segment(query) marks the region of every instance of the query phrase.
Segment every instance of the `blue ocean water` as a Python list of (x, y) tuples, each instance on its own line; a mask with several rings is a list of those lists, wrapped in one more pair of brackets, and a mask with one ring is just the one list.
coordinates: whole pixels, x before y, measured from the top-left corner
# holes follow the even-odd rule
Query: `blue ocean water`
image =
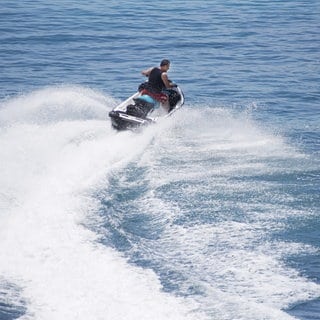
[[(205, 1), (108, 1), (96, 0), (17, 1), (1, 0), (0, 13), (0, 268), (0, 319), (217, 319), (221, 320), (250, 319), (320, 319), (320, 218), (320, 151), (320, 2), (315, 0)], [(183, 88), (187, 101), (182, 110), (166, 121), (139, 132), (114, 132), (106, 114), (120, 101), (132, 94), (143, 80), (141, 70), (158, 64), (163, 57), (171, 60), (170, 77)]]

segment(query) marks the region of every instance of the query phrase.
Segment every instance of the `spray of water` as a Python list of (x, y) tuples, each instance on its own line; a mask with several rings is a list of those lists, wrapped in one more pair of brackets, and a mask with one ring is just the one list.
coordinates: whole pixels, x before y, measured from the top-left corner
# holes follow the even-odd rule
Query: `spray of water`
[[(0, 282), (13, 285), (2, 285), (2, 295), (10, 296), (10, 305), (25, 306), (21, 319), (251, 319), (291, 319), (282, 309), (298, 301), (319, 296), (319, 287), (282, 264), (280, 258), (289, 249), (294, 252), (305, 250), (312, 252), (314, 247), (270, 241), (270, 233), (280, 229), (289, 213), (286, 206), (278, 206), (285, 194), (274, 194), (274, 183), (251, 184), (250, 178), (284, 171), (283, 161), (300, 158), (304, 156), (289, 147), (282, 138), (259, 128), (245, 113), (235, 115), (224, 108), (188, 108), (155, 126), (151, 126), (140, 132), (115, 132), (107, 119), (107, 113), (118, 103), (113, 98), (83, 87), (51, 87), (4, 101), (0, 108), (0, 167), (1, 173), (0, 196)], [(110, 237), (112, 226), (130, 245), (120, 250)], [(119, 197), (129, 189), (140, 193), (131, 200)], [(143, 266), (137, 255), (152, 263)], [(167, 281), (176, 283), (174, 290), (165, 285)], [(270, 201), (273, 196), (277, 205), (273, 206)], [(170, 278), (170, 270), (178, 276)], [(260, 198), (252, 196), (260, 193)]]

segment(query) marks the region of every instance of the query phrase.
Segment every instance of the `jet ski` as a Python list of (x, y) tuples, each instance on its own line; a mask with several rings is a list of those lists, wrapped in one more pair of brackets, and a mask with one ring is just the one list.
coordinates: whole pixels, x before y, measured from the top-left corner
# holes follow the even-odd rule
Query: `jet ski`
[(184, 104), (184, 95), (179, 86), (173, 87), (167, 91), (167, 97), (169, 104), (169, 111), (165, 109), (163, 100), (159, 99), (159, 94), (158, 96), (150, 91), (143, 84), (139, 86), (138, 92), (137, 92), (114, 108), (113, 110), (108, 113), (111, 120), (112, 127), (118, 130), (135, 130), (139, 128), (153, 123), (157, 123), (160, 119), (165, 118), (170, 116)]

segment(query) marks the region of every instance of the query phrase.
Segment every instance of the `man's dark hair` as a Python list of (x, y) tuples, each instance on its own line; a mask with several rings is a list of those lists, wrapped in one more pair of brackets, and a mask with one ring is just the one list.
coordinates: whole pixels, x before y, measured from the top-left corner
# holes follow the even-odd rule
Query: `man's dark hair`
[(169, 63), (171, 62), (167, 59), (163, 59), (160, 64), (160, 66), (163, 66), (171, 64)]

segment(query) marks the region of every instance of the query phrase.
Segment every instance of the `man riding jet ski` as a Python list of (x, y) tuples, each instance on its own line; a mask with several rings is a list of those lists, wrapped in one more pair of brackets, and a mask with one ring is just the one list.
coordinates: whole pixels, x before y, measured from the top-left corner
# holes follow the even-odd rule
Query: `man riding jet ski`
[(175, 96), (176, 91), (171, 89), (176, 87), (177, 85), (173, 83), (168, 78), (167, 72), (170, 67), (170, 60), (165, 59), (160, 62), (160, 67), (152, 67), (148, 69), (142, 71), (142, 74), (148, 77), (148, 81), (140, 85), (139, 90), (142, 94), (146, 94), (150, 96), (156, 100), (162, 103), (162, 105), (169, 113), (177, 102)]
[[(160, 116), (167, 117), (184, 104), (184, 97), (180, 88), (168, 79), (167, 72), (170, 67), (170, 60), (161, 60), (160, 67), (156, 67), (145, 70), (142, 71), (142, 74), (148, 77), (148, 81), (141, 84), (138, 89), (137, 93), (130, 97), (115, 108), (109, 113), (113, 127), (118, 130), (134, 129), (143, 125), (149, 124), (157, 121)], [(153, 112), (156, 107), (161, 107), (156, 110), (158, 111)], [(151, 112), (155, 117), (150, 117)]]

